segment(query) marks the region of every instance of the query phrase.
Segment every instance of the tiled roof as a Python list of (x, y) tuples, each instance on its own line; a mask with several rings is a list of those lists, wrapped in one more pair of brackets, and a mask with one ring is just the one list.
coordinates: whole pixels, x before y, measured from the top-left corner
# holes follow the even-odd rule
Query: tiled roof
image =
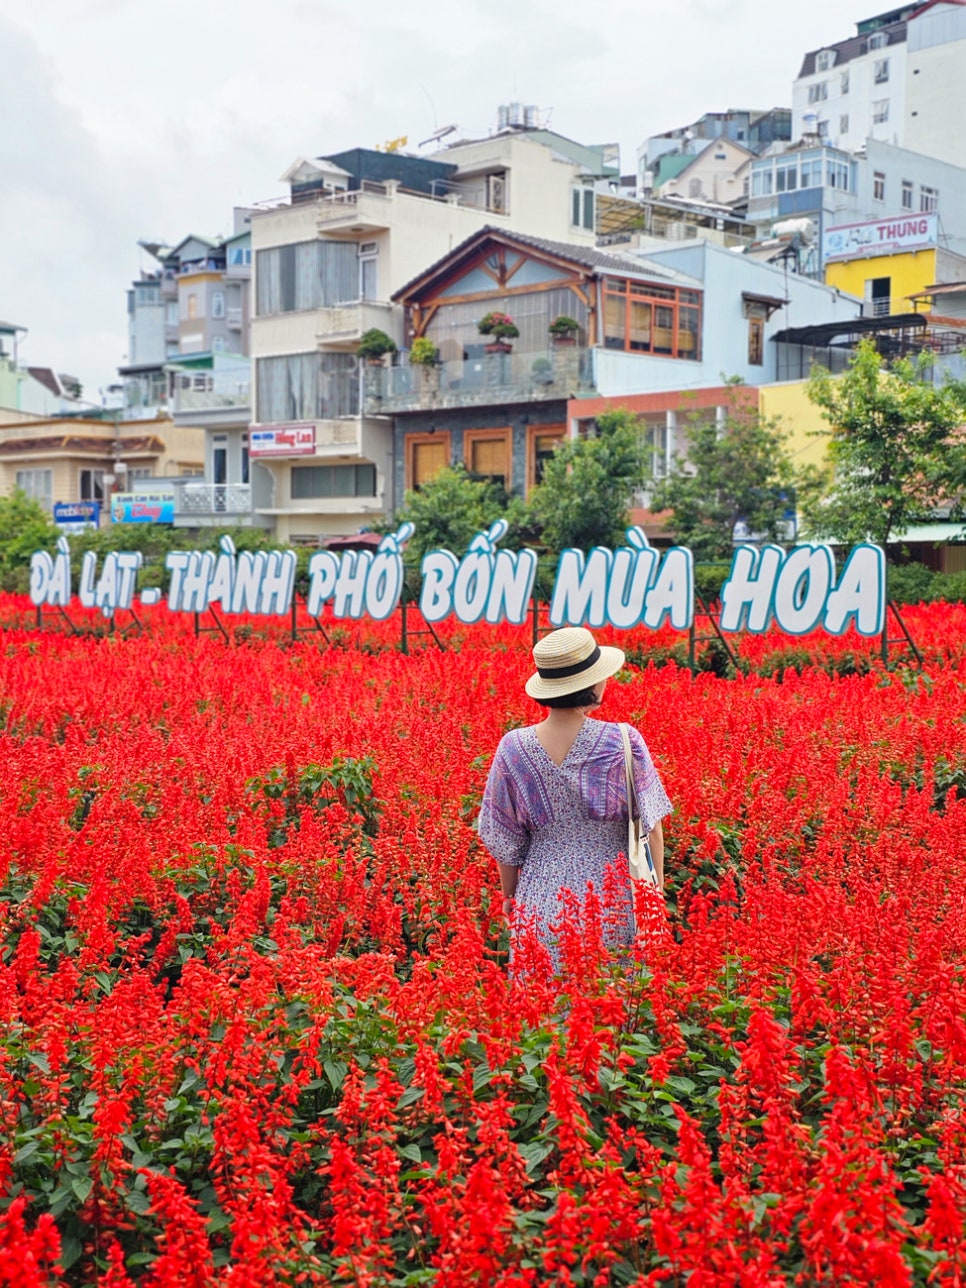
[(158, 455), (164, 451), (164, 442), (157, 435), (147, 435), (116, 440), (112, 437), (91, 438), (74, 435), (47, 435), (43, 436), (30, 436), (0, 440), (0, 455), (36, 452), (58, 452), (66, 454), (86, 454), (102, 456), (111, 456), (116, 446), (122, 455)]
[(869, 41), (872, 34), (883, 34), (888, 38), (882, 49), (903, 43), (907, 40), (907, 23), (903, 21), (877, 32), (858, 35), (837, 43), (823, 46), (806, 54), (799, 74), (800, 78), (817, 74), (816, 60), (819, 53), (826, 51), (834, 51), (836, 55), (835, 62), (828, 72), (833, 72), (850, 61), (869, 52)]
[(647, 261), (621, 257), (596, 248), (550, 240), (490, 226), (485, 226), (426, 268), (408, 283), (394, 293), (393, 300), (403, 298), (418, 284), (433, 277), (438, 270), (455, 261), (487, 236), (492, 236), (498, 240), (540, 251), (602, 273), (613, 273), (645, 279), (657, 278), (670, 281), (679, 280), (680, 274)]

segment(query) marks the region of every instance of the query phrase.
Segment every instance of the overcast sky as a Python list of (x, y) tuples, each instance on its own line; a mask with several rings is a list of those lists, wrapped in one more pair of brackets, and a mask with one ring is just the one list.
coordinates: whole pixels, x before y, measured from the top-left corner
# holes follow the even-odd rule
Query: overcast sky
[(78, 375), (94, 402), (126, 358), (126, 289), (147, 259), (136, 244), (142, 238), (175, 243), (190, 232), (213, 236), (231, 231), (231, 208), (283, 194), (278, 178), (297, 156), (314, 156), (354, 146), (375, 146), (405, 134), (412, 150), (436, 129), (454, 123), (465, 136), (483, 136), (495, 126), (498, 104), (519, 100), (550, 114), (550, 127), (584, 143), (619, 142), (623, 172), (635, 170), (635, 149), (648, 135), (688, 123), (705, 111), (791, 105), (791, 86), (805, 51), (854, 35), (855, 23), (885, 8), (860, 0), (632, 0), (462, 0), (428, 6), (377, 0), (31, 0), (0, 1), (0, 319), (29, 328), (20, 360)]

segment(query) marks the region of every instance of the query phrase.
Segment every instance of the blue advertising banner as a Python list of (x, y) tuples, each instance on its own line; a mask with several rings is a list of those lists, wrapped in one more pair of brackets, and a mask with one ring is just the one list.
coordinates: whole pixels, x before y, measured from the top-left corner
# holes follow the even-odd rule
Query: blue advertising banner
[(111, 502), (111, 515), (113, 523), (141, 523), (174, 524), (174, 502), (173, 495), (169, 493), (146, 493), (118, 493), (113, 496)]
[(68, 532), (80, 532), (90, 528), (98, 528), (100, 520), (100, 502), (94, 501), (84, 501), (75, 503), (55, 503), (53, 507), (53, 521), (62, 530)]

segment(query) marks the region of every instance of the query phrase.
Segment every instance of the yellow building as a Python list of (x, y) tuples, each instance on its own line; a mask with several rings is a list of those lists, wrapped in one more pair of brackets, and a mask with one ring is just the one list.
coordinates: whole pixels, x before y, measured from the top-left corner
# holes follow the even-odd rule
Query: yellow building
[(932, 284), (964, 280), (966, 276), (966, 259), (940, 246), (938, 214), (933, 211), (917, 213), (907, 210), (899, 216), (830, 227), (823, 234), (823, 257), (826, 284), (862, 299), (864, 316), (882, 317), (916, 311), (915, 297)]
[(825, 271), (826, 284), (863, 300), (867, 312), (874, 316), (884, 316), (916, 311), (912, 297), (923, 292), (926, 287), (938, 281), (937, 248), (931, 248), (829, 263)]
[(169, 418), (119, 422), (74, 418), (45, 419), (14, 413), (0, 414), (0, 495), (9, 495), (18, 487), (51, 512), (55, 503), (101, 502), (101, 523), (110, 523), (109, 500), (112, 492), (128, 487), (136, 480), (203, 475), (204, 465), (204, 430), (174, 425)]
[(810, 401), (806, 393), (807, 381), (801, 380), (763, 386), (758, 389), (760, 415), (767, 420), (778, 419), (780, 427), (788, 436), (786, 446), (796, 467), (814, 465), (821, 468), (826, 462), (826, 452), (829, 440), (829, 426), (818, 407)]

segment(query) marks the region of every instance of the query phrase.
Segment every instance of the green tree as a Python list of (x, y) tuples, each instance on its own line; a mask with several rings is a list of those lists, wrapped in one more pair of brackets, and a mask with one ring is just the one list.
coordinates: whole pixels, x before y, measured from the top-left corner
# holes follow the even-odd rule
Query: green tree
[(632, 491), (643, 483), (640, 422), (637, 417), (625, 408), (603, 413), (598, 419), (595, 437), (567, 441), (561, 444), (546, 463), (541, 483), (531, 492), (530, 509), (542, 532), (542, 540), (554, 553), (572, 547), (586, 551), (597, 545), (612, 547), (622, 544), (628, 520), (628, 508)]
[(56, 527), (40, 504), (18, 489), (8, 496), (0, 497), (0, 588), (24, 594), (29, 587), (29, 567), (32, 554), (41, 548), (53, 553), (57, 537)]
[(519, 498), (509, 498), (503, 489), (489, 481), (471, 476), (461, 464), (442, 469), (419, 489), (406, 492), (402, 508), (398, 510), (388, 528), (394, 530), (403, 522), (413, 522), (415, 531), (407, 547), (407, 562), (420, 562), (425, 553), (435, 550), (450, 550), (459, 557), (477, 533), (486, 529), (498, 518), (506, 518), (511, 526), (501, 545), (509, 550), (519, 544), (519, 535), (524, 519), (523, 506)]
[(870, 339), (862, 339), (844, 374), (834, 378), (825, 368), (814, 367), (807, 392), (831, 427), (829, 454), (833, 472), (830, 488), (808, 511), (810, 534), (848, 545), (869, 539), (884, 547), (891, 537), (900, 536), (912, 524), (938, 515), (963, 518), (966, 495), (966, 441), (959, 432), (965, 418), (959, 389), (954, 382), (937, 387), (930, 382), (927, 365), (907, 359), (885, 363)]
[(801, 493), (817, 486), (813, 471), (795, 471), (785, 444), (787, 436), (776, 420), (764, 419), (756, 409), (742, 405), (735, 396), (723, 422), (692, 415), (686, 424), (686, 451), (677, 456), (667, 478), (653, 480), (652, 509), (672, 511), (671, 527), (678, 542), (690, 548), (698, 561), (726, 560), (732, 556), (734, 526), (742, 520), (751, 532), (773, 542), (787, 537), (787, 513)]

